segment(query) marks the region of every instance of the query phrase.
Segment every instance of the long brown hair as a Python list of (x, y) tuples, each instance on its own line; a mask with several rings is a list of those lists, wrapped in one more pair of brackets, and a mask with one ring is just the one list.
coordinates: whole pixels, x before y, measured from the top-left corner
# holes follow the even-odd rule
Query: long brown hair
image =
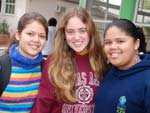
[(57, 26), (57, 30), (55, 36), (54, 52), (53, 53), (50, 60), (48, 70), (50, 81), (52, 82), (56, 89), (56, 93), (58, 98), (63, 100), (65, 102), (72, 103), (77, 101), (76, 97), (75, 96), (75, 92), (74, 88), (76, 77), (75, 75), (76, 71), (76, 66), (74, 60), (74, 55), (75, 53), (68, 45), (65, 38), (65, 28), (70, 18), (74, 17), (75, 16), (79, 17), (85, 25), (86, 25), (88, 34), (90, 38), (90, 40), (88, 46), (90, 63), (93, 70), (96, 74), (98, 80), (101, 81), (106, 70), (106, 58), (104, 54), (103, 49), (101, 45), (100, 36), (92, 19), (88, 13), (84, 8), (78, 7), (70, 10), (65, 14), (59, 22)]

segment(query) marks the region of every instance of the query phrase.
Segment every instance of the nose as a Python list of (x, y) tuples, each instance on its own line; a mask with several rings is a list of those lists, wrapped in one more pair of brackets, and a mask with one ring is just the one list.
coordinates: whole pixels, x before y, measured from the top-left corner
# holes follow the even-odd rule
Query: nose
[(74, 36), (75, 40), (79, 40), (80, 38), (80, 33), (76, 32)]
[(38, 42), (39, 40), (39, 36), (40, 35), (36, 34), (33, 39), (33, 41), (34, 41)]
[(117, 48), (117, 44), (114, 42), (113, 41), (110, 45), (110, 48), (113, 49)]

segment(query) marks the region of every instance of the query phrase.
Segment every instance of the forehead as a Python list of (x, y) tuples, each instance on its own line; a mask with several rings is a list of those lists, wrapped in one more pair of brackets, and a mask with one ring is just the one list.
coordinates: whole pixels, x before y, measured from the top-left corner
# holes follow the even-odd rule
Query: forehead
[(28, 24), (26, 24), (25, 28), (32, 28), (30, 29), (34, 28), (39, 29), (44, 29), (45, 30), (44, 26), (39, 22), (38, 21), (34, 21)]
[(109, 36), (109, 37), (112, 36), (112, 37), (119, 36), (127, 35), (126, 32), (119, 28), (114, 26), (113, 26), (109, 28), (106, 32), (105, 38)]
[(73, 17), (71, 17), (68, 21), (67, 26), (66, 24), (66, 29), (71, 29), (69, 28), (73, 29), (78, 28), (83, 28), (84, 27), (85, 29), (86, 26), (84, 22), (83, 24), (83, 22), (79, 17), (75, 16)]
[(118, 32), (127, 33), (125, 31), (120, 28), (115, 26), (111, 26), (111, 27), (107, 29), (106, 33), (112, 33), (112, 31), (114, 32)]
[(27, 23), (26, 23), (25, 27), (30, 26), (39, 26), (39, 25), (44, 27), (43, 24), (38, 21), (31, 21)]
[(105, 37), (105, 39), (129, 39), (129, 38), (133, 39), (133, 37), (132, 37), (125, 32), (127, 31), (124, 31), (121, 29), (117, 27), (113, 26), (114, 27), (110, 27), (107, 31)]

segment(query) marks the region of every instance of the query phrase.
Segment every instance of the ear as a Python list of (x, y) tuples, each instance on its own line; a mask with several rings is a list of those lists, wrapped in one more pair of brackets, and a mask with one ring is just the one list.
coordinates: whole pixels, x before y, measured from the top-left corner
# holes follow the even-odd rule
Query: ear
[(18, 41), (20, 40), (20, 36), (21, 37), (19, 32), (17, 31), (16, 30), (15, 36)]
[(135, 42), (135, 50), (139, 50), (138, 49), (140, 46), (140, 39), (137, 39)]

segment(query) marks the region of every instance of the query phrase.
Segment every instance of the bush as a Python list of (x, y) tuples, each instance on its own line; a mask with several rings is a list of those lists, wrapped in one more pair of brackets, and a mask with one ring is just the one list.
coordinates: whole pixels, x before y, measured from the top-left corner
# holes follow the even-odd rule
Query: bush
[(0, 34), (4, 34), (9, 35), (9, 27), (8, 23), (4, 20), (0, 23)]

